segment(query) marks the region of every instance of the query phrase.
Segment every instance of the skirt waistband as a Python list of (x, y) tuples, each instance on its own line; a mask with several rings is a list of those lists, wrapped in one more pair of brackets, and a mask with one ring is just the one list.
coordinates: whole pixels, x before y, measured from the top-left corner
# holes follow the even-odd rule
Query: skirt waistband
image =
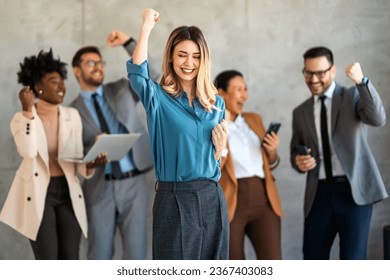
[(184, 191), (199, 190), (211, 187), (217, 187), (219, 183), (211, 180), (203, 179), (201, 180), (197, 180), (185, 182), (172, 182), (156, 181), (155, 188), (157, 192), (157, 188), (158, 189), (162, 191)]

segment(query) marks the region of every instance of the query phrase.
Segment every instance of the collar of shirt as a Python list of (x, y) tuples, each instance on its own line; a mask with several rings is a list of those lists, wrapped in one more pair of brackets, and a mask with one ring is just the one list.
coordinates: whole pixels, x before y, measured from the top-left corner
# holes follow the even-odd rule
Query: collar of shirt
[(83, 89), (80, 93), (80, 94), (83, 98), (85, 100), (92, 101), (92, 94), (96, 92), (100, 98), (103, 97), (103, 88), (101, 84), (97, 89), (96, 91), (83, 91)]
[(244, 119), (240, 113), (239, 115), (237, 115), (236, 119), (231, 123), (239, 127), (245, 124), (246, 123)]
[[(324, 95), (328, 98), (326, 99), (332, 100), (333, 95), (336, 85), (334, 81), (332, 81), (332, 83), (330, 87), (325, 91), (323, 95)], [(314, 104), (317, 104), (319, 100), (320, 95), (315, 95), (314, 98)], [(325, 103), (329, 103), (331, 102), (327, 102)]]

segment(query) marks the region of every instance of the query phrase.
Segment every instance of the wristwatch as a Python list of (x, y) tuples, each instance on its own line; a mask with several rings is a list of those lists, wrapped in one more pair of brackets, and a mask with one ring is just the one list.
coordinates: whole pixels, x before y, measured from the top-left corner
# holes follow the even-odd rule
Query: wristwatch
[(364, 76), (362, 79), (361, 83), (357, 85), (362, 86), (366, 86), (367, 85), (369, 80), (368, 77)]

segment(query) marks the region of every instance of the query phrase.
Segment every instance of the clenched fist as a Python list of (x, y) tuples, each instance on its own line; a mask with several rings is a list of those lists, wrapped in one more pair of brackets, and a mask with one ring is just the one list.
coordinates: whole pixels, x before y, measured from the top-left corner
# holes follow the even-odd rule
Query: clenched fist
[(33, 90), (28, 86), (26, 86), (22, 88), (22, 89), (19, 93), (19, 99), (21, 103), (23, 112), (24, 111), (31, 112), (33, 107), (34, 103), (35, 96)]
[(361, 83), (364, 76), (360, 65), (358, 62), (356, 62), (347, 66), (345, 72), (347, 77), (349, 77), (355, 84), (359, 84)]

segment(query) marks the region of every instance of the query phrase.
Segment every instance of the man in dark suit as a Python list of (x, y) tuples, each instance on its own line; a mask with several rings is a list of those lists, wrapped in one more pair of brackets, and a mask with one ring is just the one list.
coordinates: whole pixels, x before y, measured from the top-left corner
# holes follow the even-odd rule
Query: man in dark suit
[[(80, 113), (83, 124), (83, 140), (85, 154), (95, 142), (97, 137), (103, 133), (141, 133), (141, 136), (127, 155), (118, 162), (111, 162), (103, 168), (98, 168), (93, 178), (82, 183), (86, 202), (88, 219), (88, 259), (112, 259), (114, 255), (114, 244), (116, 229), (119, 229), (122, 243), (122, 259), (145, 259), (147, 254), (147, 227), (149, 208), (149, 197), (150, 189), (147, 182), (146, 174), (153, 166), (147, 130), (144, 121), (137, 112), (138, 99), (131, 89), (128, 80), (124, 78), (103, 85), (104, 75), (104, 62), (98, 48), (94, 46), (87, 46), (78, 50), (74, 56), (72, 63), (73, 71), (80, 86), (81, 91), (78, 97), (71, 102), (70, 106), (77, 108)], [(123, 46), (131, 57), (136, 44), (135, 40), (120, 31), (113, 30), (109, 35), (107, 41), (110, 46)]]
[[(291, 164), (298, 172), (307, 174), (304, 208), (305, 219), (304, 226), (304, 240), (303, 249), (304, 259), (329, 259), (330, 250), (336, 235), (340, 237), (340, 259), (367, 259), (367, 247), (373, 204), (384, 199), (388, 196), (376, 163), (367, 141), (367, 125), (376, 126), (384, 126), (386, 119), (386, 114), (378, 93), (368, 78), (364, 76), (359, 63), (354, 63), (346, 67), (345, 73), (353, 82), (355, 86), (348, 88), (343, 87), (334, 82), (336, 67), (333, 62), (333, 54), (327, 47), (315, 47), (305, 51), (303, 73), (307, 85), (313, 95), (293, 110), (293, 133), (290, 145)], [(308, 155), (302, 155), (302, 150), (296, 145), (305, 145), (308, 149)]]

